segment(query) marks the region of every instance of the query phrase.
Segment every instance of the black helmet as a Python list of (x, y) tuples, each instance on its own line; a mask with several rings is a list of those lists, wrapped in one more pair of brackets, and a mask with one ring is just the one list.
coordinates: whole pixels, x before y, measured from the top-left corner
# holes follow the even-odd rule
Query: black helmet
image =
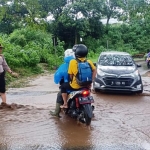
[(77, 44), (79, 45), (74, 45), (73, 48), (74, 53), (75, 51), (75, 56), (78, 58), (86, 57), (88, 53), (88, 51), (87, 47), (83, 44)]

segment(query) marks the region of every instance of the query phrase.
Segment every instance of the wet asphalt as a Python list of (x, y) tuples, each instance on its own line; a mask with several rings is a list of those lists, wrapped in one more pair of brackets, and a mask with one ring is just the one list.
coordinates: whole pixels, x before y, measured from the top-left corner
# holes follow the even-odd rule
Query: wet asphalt
[(90, 130), (82, 124), (77, 124), (76, 120), (67, 116), (62, 111), (61, 114), (62, 118), (60, 120), (49, 115), (49, 111), (55, 109), (56, 96), (58, 91), (58, 85), (54, 84), (53, 79), (53, 75), (47, 74), (36, 78), (32, 81), (30, 81), (30, 86), (22, 88), (8, 88), (7, 95), (8, 103), (13, 105), (15, 107), (5, 108), (0, 108), (0, 150), (150, 150), (150, 81), (150, 75), (146, 67), (144, 62), (137, 62), (143, 65), (139, 69), (140, 73), (141, 73), (144, 86), (143, 94), (135, 95), (137, 94), (121, 94), (103, 93), (99, 92), (93, 95), (95, 102), (94, 104), (95, 108)]

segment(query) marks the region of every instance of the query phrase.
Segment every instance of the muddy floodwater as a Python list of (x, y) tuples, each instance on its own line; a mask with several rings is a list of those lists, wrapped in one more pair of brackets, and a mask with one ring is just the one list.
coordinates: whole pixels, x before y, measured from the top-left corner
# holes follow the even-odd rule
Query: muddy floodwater
[(77, 124), (75, 120), (67, 116), (61, 112), (62, 119), (55, 118), (49, 115), (49, 111), (55, 109), (56, 95), (58, 90), (58, 86), (53, 83), (53, 75), (48, 74), (35, 78), (35, 81), (30, 82), (30, 86), (23, 88), (14, 89), (10, 87), (7, 92), (7, 103), (12, 104), (12, 108), (6, 108), (0, 107), (0, 150), (150, 150), (150, 81), (150, 77), (147, 75), (142, 77), (144, 86), (144, 90), (143, 94), (139, 95), (122, 94), (110, 94), (100, 93), (92, 94), (94, 98), (95, 102), (94, 104), (95, 108), (94, 112), (94, 116), (91, 123), (91, 130), (81, 124)]

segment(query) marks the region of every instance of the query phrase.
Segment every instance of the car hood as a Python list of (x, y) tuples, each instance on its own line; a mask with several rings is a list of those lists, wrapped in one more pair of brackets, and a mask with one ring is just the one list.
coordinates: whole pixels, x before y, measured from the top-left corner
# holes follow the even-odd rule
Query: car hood
[(98, 66), (98, 68), (102, 70), (103, 72), (111, 74), (115, 74), (119, 75), (124, 74), (129, 74), (135, 71), (136, 69), (136, 67), (134, 66), (100, 66), (102, 65)]

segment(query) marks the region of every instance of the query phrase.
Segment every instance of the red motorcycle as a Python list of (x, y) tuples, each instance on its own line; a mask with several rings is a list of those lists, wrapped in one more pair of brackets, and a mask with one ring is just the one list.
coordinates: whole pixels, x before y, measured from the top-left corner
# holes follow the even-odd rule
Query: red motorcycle
[(66, 114), (73, 118), (77, 119), (77, 121), (84, 123), (88, 126), (89, 125), (90, 125), (92, 117), (93, 117), (93, 114), (94, 106), (90, 104), (94, 103), (93, 95), (92, 97), (90, 94), (90, 90), (85, 88), (86, 89), (82, 89), (77, 91), (73, 91), (69, 93), (68, 98), (68, 108), (63, 110), (65, 111), (65, 115)]

